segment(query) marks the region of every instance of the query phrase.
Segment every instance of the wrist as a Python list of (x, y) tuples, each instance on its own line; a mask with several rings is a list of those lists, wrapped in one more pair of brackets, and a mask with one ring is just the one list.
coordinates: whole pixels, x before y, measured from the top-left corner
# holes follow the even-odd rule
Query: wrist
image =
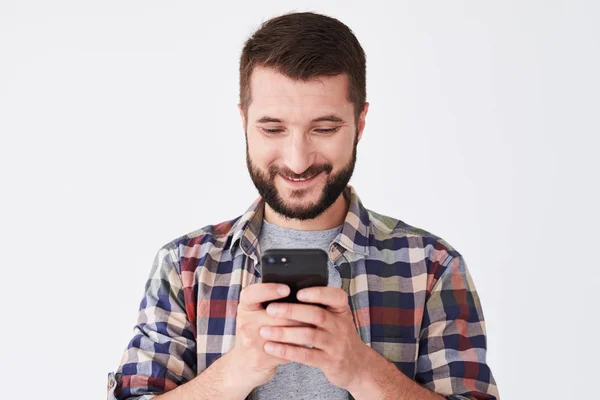
[(266, 383), (273, 377), (276, 371), (276, 367), (274, 365), (270, 370), (266, 369), (254, 369), (248, 365), (248, 356), (239, 350), (234, 348), (222, 357), (224, 365), (226, 364), (228, 384), (235, 387), (240, 387), (247, 393), (251, 392), (253, 389)]
[(256, 381), (243, 364), (239, 362), (240, 359), (235, 352), (232, 350), (214, 362), (219, 362), (222, 364), (224, 380), (223, 381), (224, 386), (229, 393), (236, 392), (246, 395), (252, 391), (258, 384), (253, 383)]
[(376, 382), (373, 378), (373, 374), (380, 374), (387, 366), (390, 363), (369, 346), (365, 344), (365, 348), (363, 353), (360, 358), (361, 362), (359, 367), (356, 368), (356, 374), (350, 383), (345, 389), (358, 399), (367, 397), (362, 396), (363, 393), (373, 393), (377, 388)]

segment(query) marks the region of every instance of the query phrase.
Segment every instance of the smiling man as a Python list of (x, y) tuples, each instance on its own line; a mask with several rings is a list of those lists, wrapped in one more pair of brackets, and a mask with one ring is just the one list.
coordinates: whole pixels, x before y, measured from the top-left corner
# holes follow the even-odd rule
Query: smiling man
[(291, 78), (274, 68), (257, 65), (252, 72), (249, 90), (252, 95), (252, 106), (239, 105), (247, 142), (247, 163), (251, 178), (266, 204), (265, 219), (280, 226), (302, 230), (319, 230), (341, 225), (346, 213), (347, 205), (342, 193), (351, 178), (356, 160), (357, 145), (363, 130), (369, 103), (365, 103), (356, 125), (353, 104), (347, 100), (348, 80), (346, 75), (315, 77), (307, 81), (298, 81), (301, 77)]
[[(246, 143), (248, 170), (260, 196), (242, 216), (205, 227), (169, 242), (158, 251), (147, 284), (134, 334), (115, 374), (109, 373), (109, 398), (126, 399), (299, 399), (499, 399), (498, 391), (486, 358), (486, 330), (480, 301), (463, 256), (441, 237), (365, 208), (350, 183), (369, 105), (366, 101), (366, 64), (363, 49), (349, 28), (334, 18), (312, 13), (293, 13), (269, 20), (245, 43), (240, 62), (240, 112)], [(261, 282), (260, 254), (269, 248), (323, 248), (329, 255), (329, 286), (304, 289), (297, 294), (300, 301), (325, 305), (271, 303), (265, 310), (262, 303), (287, 296), (288, 286)]]

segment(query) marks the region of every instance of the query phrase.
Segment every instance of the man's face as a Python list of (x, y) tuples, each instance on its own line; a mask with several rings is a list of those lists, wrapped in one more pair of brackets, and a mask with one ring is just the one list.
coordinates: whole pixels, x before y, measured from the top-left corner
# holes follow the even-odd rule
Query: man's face
[(306, 82), (293, 80), (269, 68), (255, 67), (251, 79), (252, 101), (248, 109), (247, 121), (241, 111), (246, 134), (247, 165), (251, 177), (259, 193), (273, 210), (286, 218), (303, 220), (312, 219), (320, 215), (334, 203), (343, 191), (352, 176), (356, 159), (356, 147), (362, 133), (368, 105), (364, 109), (357, 127), (354, 120), (354, 106), (347, 98), (348, 83), (346, 74), (330, 77), (324, 77)]

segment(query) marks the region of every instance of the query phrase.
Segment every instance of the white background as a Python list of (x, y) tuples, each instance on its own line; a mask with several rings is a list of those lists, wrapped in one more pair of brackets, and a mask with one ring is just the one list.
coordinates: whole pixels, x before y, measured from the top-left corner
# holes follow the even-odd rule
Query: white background
[(291, 2), (51, 1), (0, 1), (0, 85), (1, 261), (0, 374), (2, 398), (105, 398), (106, 372), (115, 370), (131, 335), (151, 264), (158, 247), (192, 230), (239, 216), (257, 196), (246, 170), (243, 133), (238, 116), (238, 62), (243, 42), (265, 19), (293, 10), (322, 12), (338, 18), (352, 28), (367, 53), (369, 115), (352, 182), (366, 207), (440, 235), (464, 255), (481, 299), (488, 330), (488, 360), (504, 399), (575, 398), (596, 392), (598, 306), (594, 293), (598, 277), (598, 177), (600, 6), (596, 1), (511, 1)]

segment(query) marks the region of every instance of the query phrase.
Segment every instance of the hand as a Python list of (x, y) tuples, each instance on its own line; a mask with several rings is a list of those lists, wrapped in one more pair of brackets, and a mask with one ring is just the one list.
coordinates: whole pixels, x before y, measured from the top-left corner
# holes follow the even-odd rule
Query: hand
[[(267, 308), (267, 313), (271, 316), (310, 324), (314, 326), (293, 327), (269, 326), (261, 329), (261, 336), (269, 341), (265, 343), (265, 351), (277, 358), (301, 363), (319, 368), (325, 375), (331, 384), (346, 389), (360, 377), (360, 372), (366, 361), (371, 359), (371, 349), (362, 341), (357, 332), (348, 303), (348, 295), (343, 289), (332, 287), (314, 287), (303, 289), (297, 293), (297, 297), (299, 301), (327, 305), (327, 310), (314, 305), (285, 303), (271, 303)], [(312, 348), (307, 348), (303, 346), (311, 344)]]
[(268, 382), (275, 374), (277, 365), (285, 364), (290, 361), (269, 354), (264, 351), (265, 340), (258, 334), (262, 326), (304, 326), (305, 324), (287, 319), (275, 318), (268, 315), (262, 305), (263, 302), (286, 297), (290, 291), (289, 286), (273, 283), (257, 283), (248, 286), (241, 291), (236, 318), (236, 338), (234, 346), (227, 358), (231, 360), (236, 373), (243, 374), (244, 379), (256, 387)]

